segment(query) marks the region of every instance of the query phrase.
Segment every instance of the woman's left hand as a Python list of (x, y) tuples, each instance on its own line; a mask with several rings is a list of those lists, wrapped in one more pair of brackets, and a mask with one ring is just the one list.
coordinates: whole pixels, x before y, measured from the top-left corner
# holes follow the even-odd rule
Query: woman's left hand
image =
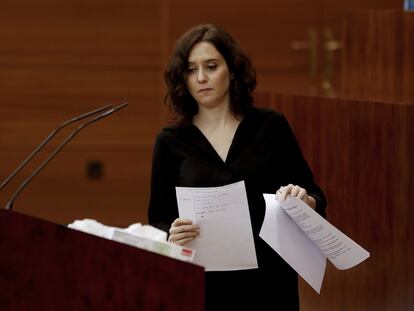
[(316, 201), (313, 197), (308, 195), (306, 190), (297, 185), (289, 184), (290, 185), (280, 187), (278, 191), (277, 189), (276, 195), (276, 199), (280, 202), (285, 201), (288, 196), (299, 199), (303, 201), (312, 208), (315, 209), (316, 205)]

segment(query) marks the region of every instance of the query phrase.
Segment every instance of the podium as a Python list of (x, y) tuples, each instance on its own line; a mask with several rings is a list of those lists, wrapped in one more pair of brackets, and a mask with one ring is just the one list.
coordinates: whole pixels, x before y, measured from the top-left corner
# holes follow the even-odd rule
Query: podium
[(0, 209), (0, 310), (100, 310), (204, 310), (204, 269), (199, 266), (95, 236), (23, 214)]

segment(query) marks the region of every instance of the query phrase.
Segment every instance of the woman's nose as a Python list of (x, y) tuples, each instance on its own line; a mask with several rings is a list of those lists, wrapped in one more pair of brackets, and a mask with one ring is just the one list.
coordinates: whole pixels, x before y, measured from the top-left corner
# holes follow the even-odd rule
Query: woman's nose
[(207, 81), (207, 78), (205, 74), (204, 70), (200, 69), (199, 71), (198, 69), (197, 80), (199, 83), (203, 83), (203, 82)]

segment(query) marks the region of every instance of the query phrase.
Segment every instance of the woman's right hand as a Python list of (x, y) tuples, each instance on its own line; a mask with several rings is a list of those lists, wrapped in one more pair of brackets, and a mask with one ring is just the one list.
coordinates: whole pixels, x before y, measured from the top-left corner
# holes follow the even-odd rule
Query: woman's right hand
[(194, 224), (189, 219), (177, 218), (172, 224), (169, 230), (169, 236), (168, 241), (178, 245), (183, 245), (196, 238), (200, 234), (198, 225)]

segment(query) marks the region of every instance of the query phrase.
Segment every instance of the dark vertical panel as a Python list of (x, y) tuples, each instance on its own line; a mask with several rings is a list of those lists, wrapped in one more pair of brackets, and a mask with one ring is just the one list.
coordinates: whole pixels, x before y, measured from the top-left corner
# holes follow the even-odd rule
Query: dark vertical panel
[(306, 284), (302, 283), (301, 292), (303, 310), (407, 310), (414, 305), (413, 294), (414, 283), (412, 261), (414, 252), (411, 247), (414, 235), (411, 229), (411, 224), (414, 220), (411, 203), (414, 199), (414, 168), (412, 162), (414, 155), (414, 147), (411, 143), (414, 139), (414, 106), (404, 105), (312, 97), (286, 96), (275, 96), (274, 108), (285, 113), (297, 136), (304, 153), (315, 173), (316, 178), (325, 191), (328, 199), (328, 220), (366, 249), (371, 252), (371, 258), (355, 268), (344, 271), (337, 270), (330, 264), (328, 268), (320, 297)]
[(403, 27), (404, 31), (403, 36), (403, 54), (404, 66), (403, 68), (404, 72), (403, 77), (404, 101), (410, 103), (414, 103), (414, 40), (414, 12), (405, 12), (403, 20)]
[(346, 20), (342, 72), (342, 83), (341, 95), (350, 98), (358, 98), (394, 102), (414, 103), (413, 89), (414, 81), (413, 75), (414, 69), (412, 58), (414, 54), (414, 34), (412, 24), (414, 14), (401, 11), (372, 11), (349, 12)]

